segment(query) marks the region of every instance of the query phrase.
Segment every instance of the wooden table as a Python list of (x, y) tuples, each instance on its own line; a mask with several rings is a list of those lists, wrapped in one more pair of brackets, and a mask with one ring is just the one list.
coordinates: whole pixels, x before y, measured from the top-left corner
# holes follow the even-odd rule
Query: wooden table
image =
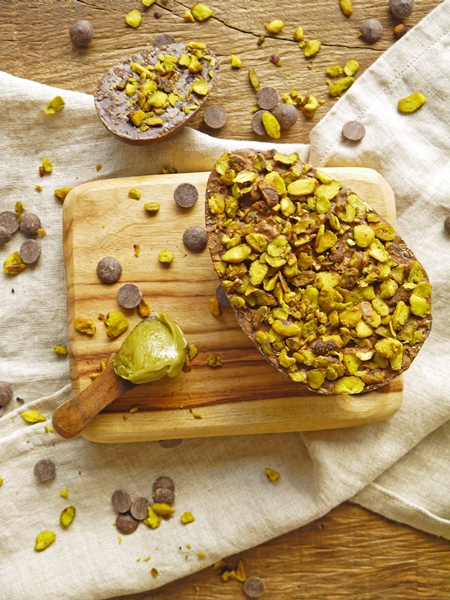
[[(360, 65), (357, 78), (395, 41), (393, 26), (399, 22), (388, 13), (388, 0), (355, 0), (352, 18), (343, 17), (337, 0), (279, 0), (275, 2), (256, 0), (204, 0), (214, 11), (213, 17), (204, 23), (187, 23), (182, 16), (192, 3), (175, 0), (160, 0), (147, 10), (136, 0), (44, 0), (0, 0), (0, 68), (14, 75), (63, 88), (92, 94), (101, 75), (114, 63), (151, 43), (157, 33), (170, 32), (177, 41), (197, 40), (207, 42), (221, 59), (220, 79), (206, 104), (221, 103), (228, 112), (228, 123), (216, 136), (234, 139), (259, 139), (252, 132), (250, 121), (254, 104), (254, 92), (248, 81), (248, 69), (254, 67), (263, 85), (274, 85), (281, 94), (293, 89), (302, 94), (311, 93), (326, 101), (311, 119), (301, 114), (295, 126), (279, 141), (309, 143), (309, 131), (335, 103), (329, 96), (324, 69), (331, 64), (343, 65), (350, 59), (356, 59)], [(242, 558), (248, 574), (262, 575), (266, 583), (265, 597), (278, 600), (325, 599), (446, 599), (450, 597), (450, 544), (446, 541), (385, 519), (347, 501), (321, 519), (260, 546), (225, 559), (231, 567)], [(227, 600), (244, 598), (241, 586), (235, 581), (224, 583), (216, 570), (209, 568), (147, 594), (125, 596), (122, 600), (204, 599)], [(90, 19), (95, 29), (94, 40), (87, 49), (73, 49), (68, 37), (69, 25), (78, 19)], [(360, 21), (373, 17), (380, 19), (384, 27), (383, 38), (373, 46), (365, 45), (358, 36)], [(322, 43), (321, 51), (312, 60), (306, 59), (291, 35), (297, 26), (303, 26), (306, 39), (319, 39)], [(439, 4), (439, 0), (421, 0), (405, 23), (409, 29)], [(263, 24), (281, 18), (286, 25), (280, 34), (267, 36), (262, 46), (256, 42), (266, 32)], [(135, 8), (143, 11), (142, 24), (137, 30), (125, 25), (124, 14)], [(232, 51), (242, 58), (242, 69), (232, 69), (229, 59)], [(202, 111), (190, 123), (203, 131)], [(269, 60), (274, 53), (281, 58), (281, 66), (276, 66)]]

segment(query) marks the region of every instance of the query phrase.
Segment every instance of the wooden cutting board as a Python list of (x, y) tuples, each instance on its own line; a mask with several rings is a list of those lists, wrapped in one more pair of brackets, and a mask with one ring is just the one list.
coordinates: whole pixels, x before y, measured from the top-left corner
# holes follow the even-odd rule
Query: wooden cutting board
[[(238, 326), (232, 308), (224, 308), (221, 316), (212, 316), (208, 304), (219, 283), (207, 249), (201, 253), (193, 253), (184, 246), (181, 235), (191, 225), (204, 225), (204, 193), (209, 172), (135, 177), (91, 182), (74, 188), (66, 198), (63, 209), (64, 243), (67, 289), (70, 368), (74, 395), (91, 383), (91, 375), (100, 372), (100, 364), (119, 348), (126, 334), (112, 341), (106, 336), (104, 323), (97, 316), (113, 310), (122, 310), (130, 323), (129, 332), (140, 320), (136, 310), (121, 309), (116, 300), (117, 290), (125, 283), (134, 283), (140, 287), (153, 315), (165, 309), (182, 328), (188, 341), (198, 347), (198, 355), (193, 361), (189, 372), (136, 387), (107, 407), (83, 432), (85, 438), (98, 442), (128, 442), (178, 438), (326, 429), (362, 425), (386, 420), (398, 410), (401, 404), (403, 387), (401, 378), (374, 392), (357, 396), (322, 396), (312, 394), (279, 373), (266, 362)], [(351, 188), (395, 226), (395, 198), (387, 182), (374, 170), (358, 168), (330, 168), (325, 170)], [(111, 286), (101, 283), (96, 274), (97, 262), (106, 256), (114, 256), (121, 262), (123, 270), (119, 281)], [(199, 201), (192, 209), (183, 209), (174, 203), (173, 194), (176, 185), (189, 181), (199, 189)], [(79, 333), (74, 327), (74, 317), (92, 318), (98, 326), (93, 336)], [(171, 250), (175, 256), (172, 264), (166, 266), (159, 263), (157, 256), (161, 249)], [(155, 200), (162, 206), (156, 215), (147, 213), (142, 205)], [(220, 357), (221, 366), (213, 369), (206, 364), (207, 357), (213, 353)], [(131, 199), (127, 194), (132, 187), (141, 190), (141, 200)]]

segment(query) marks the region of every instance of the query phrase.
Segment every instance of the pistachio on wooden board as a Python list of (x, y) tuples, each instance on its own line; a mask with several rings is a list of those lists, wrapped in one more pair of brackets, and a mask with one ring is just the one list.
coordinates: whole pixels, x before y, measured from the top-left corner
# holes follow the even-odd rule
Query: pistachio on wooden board
[(136, 145), (146, 145), (166, 139), (179, 131), (197, 111), (209, 94), (219, 67), (219, 63), (215, 55), (203, 42), (188, 42), (187, 44), (177, 43), (141, 51), (131, 56), (109, 69), (100, 81), (94, 99), (98, 115), (106, 128), (124, 142)]
[(206, 185), (206, 224), (208, 243), (214, 266), (243, 330), (270, 364), (294, 381), (319, 394), (351, 394), (371, 391), (387, 384), (407, 369), (421, 348), (431, 329), (431, 286), (425, 271), (413, 253), (389, 223), (351, 190), (324, 172), (303, 163), (296, 152), (289, 155), (272, 150), (267, 151), (239, 150), (219, 156)]

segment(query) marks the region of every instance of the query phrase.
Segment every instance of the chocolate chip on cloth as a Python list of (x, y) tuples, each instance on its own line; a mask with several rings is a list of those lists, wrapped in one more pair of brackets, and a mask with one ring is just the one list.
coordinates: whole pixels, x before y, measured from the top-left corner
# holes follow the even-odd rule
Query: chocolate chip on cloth
[(150, 504), (149, 500), (144, 497), (138, 497), (133, 500), (131, 504), (130, 511), (131, 514), (136, 520), (141, 521), (148, 517), (148, 513), (147, 508)]
[(39, 258), (41, 253), (41, 249), (40, 245), (35, 239), (29, 239), (23, 242), (19, 250), (19, 254), (22, 261), (26, 264), (32, 264), (36, 262)]
[[(177, 43), (140, 51), (114, 66), (102, 77), (94, 97), (95, 106), (99, 117), (106, 128), (124, 142), (136, 145), (145, 145), (166, 139), (179, 131), (196, 113), (210, 91), (219, 67), (219, 63), (215, 55), (204, 43), (190, 42), (186, 44)], [(155, 38), (156, 43), (160, 43), (161, 39)]]
[(38, 481), (42, 482), (47, 481), (51, 479), (55, 476), (56, 472), (56, 468), (54, 462), (50, 459), (41, 459), (35, 464), (34, 469), (34, 474)]
[(0, 227), (4, 229), (9, 236), (10, 236), (17, 231), (19, 227), (19, 223), (16, 216), (15, 212), (11, 211), (2, 211), (0, 214)]
[(112, 503), (115, 510), (119, 513), (125, 513), (129, 511), (131, 506), (131, 498), (129, 494), (124, 490), (120, 489), (115, 491), (112, 496)]
[(25, 236), (29, 237), (33, 237), (37, 235), (37, 231), (41, 228), (41, 222), (38, 216), (32, 213), (27, 213), (22, 216), (22, 219), (19, 225), (20, 230)]
[(11, 399), (13, 394), (13, 390), (10, 384), (6, 382), (2, 381), (0, 381), (0, 407), (2, 407), (9, 403)]
[(130, 534), (136, 531), (140, 521), (135, 519), (129, 512), (125, 512), (127, 513), (122, 513), (117, 516), (116, 521), (116, 527), (119, 532), (123, 534)]
[(406, 370), (421, 348), (431, 329), (431, 285), (422, 266), (391, 225), (351, 190), (325, 173), (301, 162), (297, 153), (285, 154), (273, 150), (265, 151), (240, 150), (223, 154), (219, 157), (207, 183), (206, 198), (206, 227), (213, 264), (242, 328), (268, 362), (284, 374), (313, 392), (324, 394), (353, 394), (374, 390), (386, 384)]

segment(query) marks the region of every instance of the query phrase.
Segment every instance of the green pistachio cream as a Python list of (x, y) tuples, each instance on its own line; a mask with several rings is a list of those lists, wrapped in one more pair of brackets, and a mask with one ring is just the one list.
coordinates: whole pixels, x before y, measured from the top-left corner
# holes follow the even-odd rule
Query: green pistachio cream
[(114, 370), (117, 375), (136, 384), (142, 384), (157, 380), (165, 376), (174, 377), (182, 370), (185, 362), (185, 352), (186, 342), (183, 332), (170, 316), (163, 311), (157, 315), (141, 321), (127, 336), (114, 359)]

